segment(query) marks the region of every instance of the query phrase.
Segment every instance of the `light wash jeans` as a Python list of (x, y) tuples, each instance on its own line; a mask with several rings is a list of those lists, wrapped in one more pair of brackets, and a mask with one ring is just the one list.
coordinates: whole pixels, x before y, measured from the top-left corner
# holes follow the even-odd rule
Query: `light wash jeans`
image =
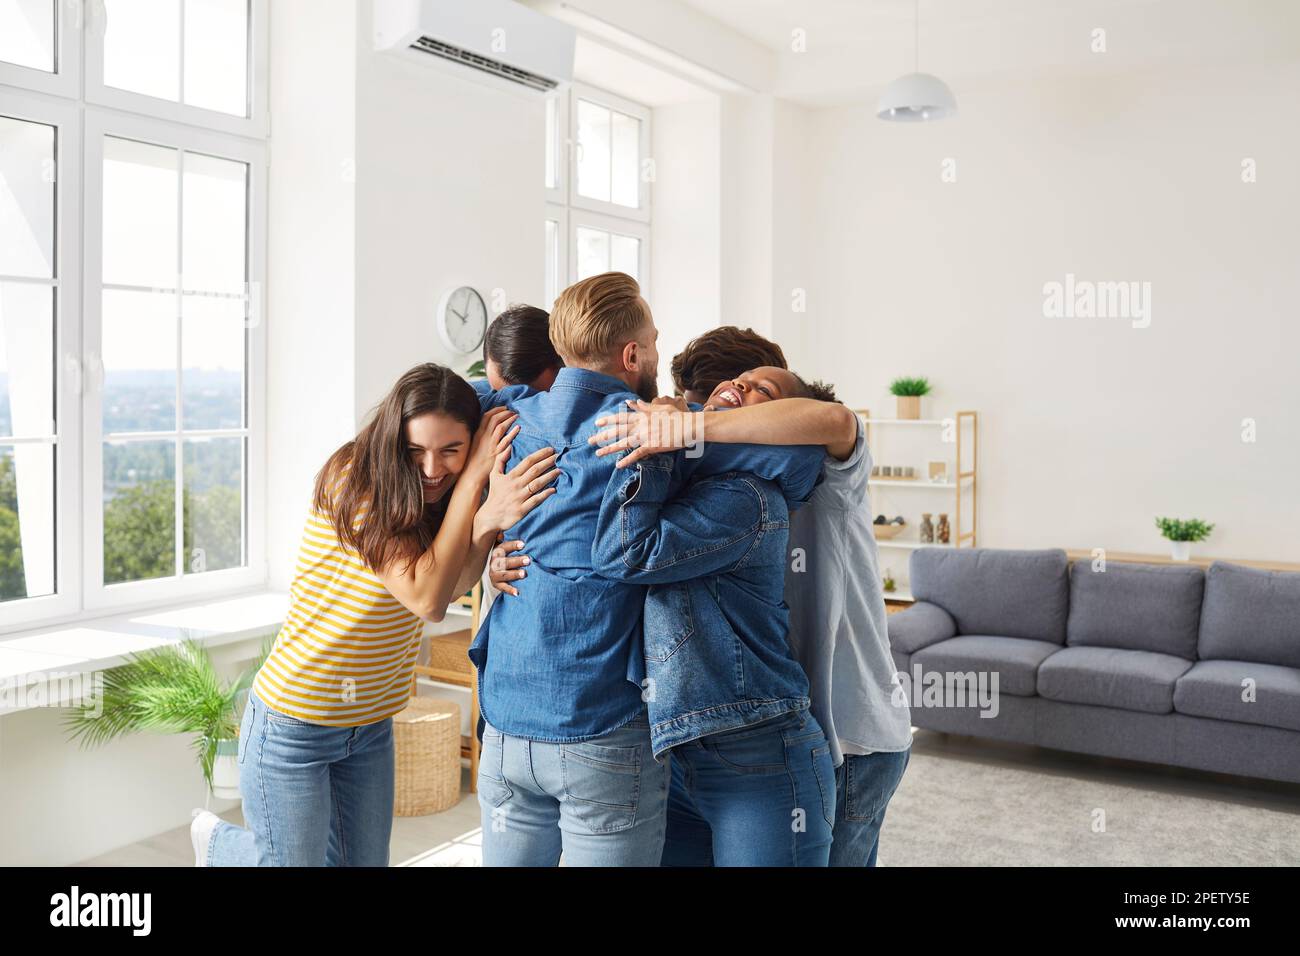
[(610, 734), (582, 743), (558, 744), (505, 735), (489, 723), (485, 725), (478, 780), (478, 793), (482, 816), (484, 866), (557, 866), (562, 852), (566, 866), (658, 866), (662, 852), (668, 784), (668, 765), (653, 758), (648, 720), (644, 714)]
[(245, 828), (222, 821), (214, 828), (208, 848), (208, 866), (387, 866), (394, 804), (394, 750), (391, 718), (359, 727), (330, 727), (299, 720), (269, 708), (255, 693), (250, 693), (242, 720), (238, 752)]
[(875, 867), (877, 858), (880, 832), (888, 804), (901, 781), (910, 757), (910, 749), (899, 752), (877, 752), (865, 755), (845, 755), (844, 761), (835, 772), (838, 798), (830, 865), (837, 867)]
[(836, 811), (835, 771), (823, 730), (807, 708), (741, 729), (714, 734), (678, 746), (672, 749), (672, 778), (663, 866), (827, 866)]

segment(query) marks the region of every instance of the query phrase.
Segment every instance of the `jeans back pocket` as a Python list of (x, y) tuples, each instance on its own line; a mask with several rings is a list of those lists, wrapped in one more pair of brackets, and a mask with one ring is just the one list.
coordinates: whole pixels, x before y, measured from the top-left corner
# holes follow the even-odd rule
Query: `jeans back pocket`
[(562, 782), (565, 801), (569, 804), (572, 817), (594, 833), (616, 832), (632, 827), (635, 821), (640, 792), (641, 747), (613, 747), (590, 743), (561, 745), (560, 752)]

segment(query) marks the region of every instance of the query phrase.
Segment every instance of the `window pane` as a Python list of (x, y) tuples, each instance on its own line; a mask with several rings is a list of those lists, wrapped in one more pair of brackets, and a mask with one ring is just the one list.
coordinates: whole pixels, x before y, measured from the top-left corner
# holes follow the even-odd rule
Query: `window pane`
[(52, 287), (21, 283), (0, 283), (0, 437), (49, 437), (55, 433), (54, 420), (54, 291)]
[(188, 290), (242, 294), (245, 290), (246, 269), (245, 262), (247, 164), (188, 152), (183, 156), (182, 247), (184, 288)]
[(558, 223), (553, 220), (545, 220), (545, 247), (546, 267), (545, 278), (545, 300), (548, 304), (548, 309), (558, 296), (560, 288), (559, 263), (559, 230)]
[(548, 189), (555, 188), (557, 184), (556, 172), (557, 132), (558, 114), (556, 101), (553, 97), (546, 100), (546, 134), (545, 185)]
[(610, 270), (623, 272), (639, 280), (639, 248), (640, 242), (637, 238), (613, 234), (611, 238)]
[(184, 83), (184, 100), (187, 104), (240, 116), (247, 116), (248, 42), (248, 0), (185, 0)]
[(584, 100), (578, 100), (578, 138), (579, 142), (578, 175), (578, 191), (581, 196), (604, 201), (610, 201), (610, 111)]
[(0, 117), (0, 275), (48, 278), (54, 275), (55, 193), (55, 128), (48, 125)]
[(53, 73), (55, 66), (55, 12), (56, 0), (0, 0), (0, 61)]
[(639, 171), (640, 155), (639, 150), (640, 120), (615, 111), (612, 115), (612, 202), (633, 208), (639, 207)]
[(240, 428), (244, 425), (245, 300), (185, 295), (182, 309), (182, 359), (183, 425), (186, 430)]
[(55, 590), (55, 446), (51, 444), (26, 444), (17, 446), (0, 446), (0, 602), (53, 594)]
[(170, 431), (176, 429), (176, 366), (177, 304), (175, 295), (114, 290), (103, 292), (102, 344), (104, 368), (103, 425), (105, 433), (144, 431)]
[(103, 279), (105, 283), (140, 286), (155, 289), (175, 288), (177, 278), (177, 201), (178, 155), (176, 150), (107, 136), (104, 143), (103, 196)]
[(186, 573), (199, 573), (244, 566), (243, 515), (244, 439), (240, 438), (186, 440), (184, 447), (184, 531)]
[(104, 42), (104, 85), (116, 88), (178, 102), (180, 91), (180, 0), (104, 0), (107, 20)]
[(175, 543), (175, 447), (172, 441), (105, 443), (103, 458), (104, 528), (104, 584), (111, 584), (173, 576), (176, 570)]
[(577, 278), (581, 279), (609, 271), (610, 261), (609, 234), (603, 231), (578, 226), (577, 231)]

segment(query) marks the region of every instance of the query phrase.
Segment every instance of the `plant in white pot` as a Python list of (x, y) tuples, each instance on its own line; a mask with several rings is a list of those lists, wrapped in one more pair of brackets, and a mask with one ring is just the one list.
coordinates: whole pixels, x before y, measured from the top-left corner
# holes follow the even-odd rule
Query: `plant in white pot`
[(897, 398), (897, 418), (903, 420), (916, 420), (921, 418), (921, 398), (931, 391), (931, 385), (925, 377), (900, 377), (892, 381), (890, 385), (890, 392)]
[(1214, 523), (1207, 523), (1199, 519), (1177, 519), (1162, 517), (1156, 517), (1156, 525), (1162, 535), (1171, 542), (1172, 559), (1176, 561), (1188, 561), (1190, 557), (1190, 548), (1192, 543), (1202, 541), (1209, 537), (1214, 527)]
[(105, 672), (101, 700), (70, 711), (65, 721), (69, 736), (85, 747), (98, 746), (122, 736), (142, 731), (192, 734), (194, 751), (211, 794), (219, 798), (239, 799), (239, 771), (236, 759), (241, 711), (239, 707), (270, 645), (265, 646), (259, 661), (231, 683), (220, 679), (206, 650), (195, 642), (187, 641), (131, 656), (125, 664)]

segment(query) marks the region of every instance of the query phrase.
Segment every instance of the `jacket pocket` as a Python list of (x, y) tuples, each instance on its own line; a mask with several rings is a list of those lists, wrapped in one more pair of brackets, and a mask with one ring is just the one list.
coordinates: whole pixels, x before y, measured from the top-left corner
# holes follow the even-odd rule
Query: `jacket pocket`
[(687, 585), (674, 585), (653, 586), (646, 597), (643, 620), (644, 652), (647, 661), (665, 662), (684, 645), (694, 633), (694, 627), (692, 603)]

